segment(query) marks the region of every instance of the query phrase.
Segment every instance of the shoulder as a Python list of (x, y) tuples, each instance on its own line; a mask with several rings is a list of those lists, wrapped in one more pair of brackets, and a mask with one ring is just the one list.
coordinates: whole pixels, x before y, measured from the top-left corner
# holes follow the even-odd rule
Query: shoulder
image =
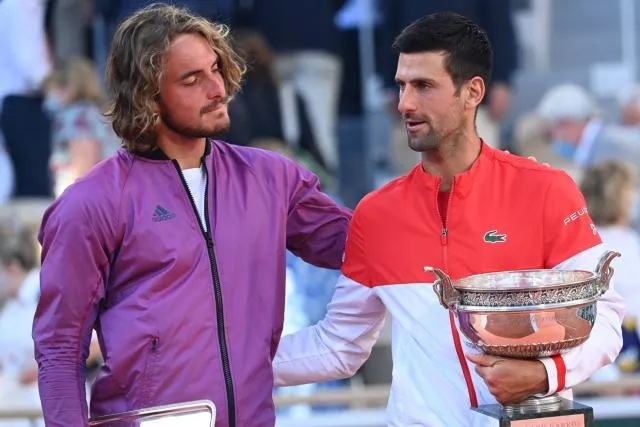
[(56, 210), (74, 218), (89, 217), (96, 214), (107, 212), (111, 215), (115, 215), (118, 211), (124, 188), (135, 162), (136, 158), (120, 149), (116, 154), (100, 162), (85, 175), (69, 186), (58, 198), (52, 207)]
[(252, 147), (234, 145), (223, 141), (215, 140), (213, 143), (213, 149), (223, 156), (241, 165), (251, 169), (270, 168), (274, 167), (283, 168), (298, 168), (301, 166), (287, 157), (278, 153), (264, 149)]
[(542, 190), (546, 192), (549, 188), (559, 186), (566, 190), (579, 192), (578, 186), (574, 179), (564, 170), (539, 163), (528, 158), (511, 154), (498, 150), (494, 150), (492, 161), (496, 169), (505, 183), (510, 181), (518, 184), (516, 188), (520, 191), (530, 191), (538, 193)]
[(233, 173), (248, 176), (252, 176), (255, 181), (269, 185), (272, 190), (283, 188), (294, 190), (298, 188), (301, 182), (306, 186), (313, 186), (320, 183), (318, 177), (303, 165), (293, 159), (269, 150), (258, 148), (232, 145), (221, 141), (213, 141), (214, 156), (219, 155), (222, 162), (227, 163), (228, 167)]

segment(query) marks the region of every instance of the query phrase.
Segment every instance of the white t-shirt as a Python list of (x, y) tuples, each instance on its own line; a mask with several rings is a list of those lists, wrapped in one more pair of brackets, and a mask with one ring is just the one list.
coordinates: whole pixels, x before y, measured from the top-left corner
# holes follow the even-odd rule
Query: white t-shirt
[(204, 213), (205, 194), (206, 186), (206, 182), (204, 170), (201, 168), (190, 168), (182, 171), (189, 190), (194, 200), (201, 224), (206, 232), (207, 228)]

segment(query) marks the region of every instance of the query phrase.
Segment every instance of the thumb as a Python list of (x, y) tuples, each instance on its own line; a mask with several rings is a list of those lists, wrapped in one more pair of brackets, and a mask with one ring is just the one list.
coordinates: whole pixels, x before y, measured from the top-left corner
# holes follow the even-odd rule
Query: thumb
[(464, 355), (469, 361), (478, 366), (490, 367), (494, 366), (499, 359), (498, 357), (488, 355), (484, 354), (471, 354), (469, 353)]

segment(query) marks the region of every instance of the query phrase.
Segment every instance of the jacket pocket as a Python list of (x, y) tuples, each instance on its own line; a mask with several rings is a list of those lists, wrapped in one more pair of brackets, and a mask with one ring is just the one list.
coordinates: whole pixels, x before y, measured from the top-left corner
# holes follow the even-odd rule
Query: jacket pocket
[(153, 396), (156, 395), (157, 371), (158, 364), (160, 353), (160, 341), (158, 337), (152, 337), (147, 344), (146, 358), (141, 378), (140, 391), (140, 404), (142, 408), (153, 406)]

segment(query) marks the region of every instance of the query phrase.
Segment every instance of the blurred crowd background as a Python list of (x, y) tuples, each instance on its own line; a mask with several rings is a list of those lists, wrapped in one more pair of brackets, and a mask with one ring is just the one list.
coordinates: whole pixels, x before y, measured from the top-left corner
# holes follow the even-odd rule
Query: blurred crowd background
[[(615, 285), (627, 302), (624, 348), (616, 364), (598, 373), (591, 381), (621, 381), (638, 375), (640, 346), (636, 322), (640, 314), (640, 228), (637, 172), (640, 165), (640, 90), (637, 58), (640, 53), (640, 3), (632, 0), (175, 0), (177, 4), (231, 27), (234, 43), (250, 64), (242, 92), (230, 103), (231, 129), (221, 138), (230, 143), (277, 151), (300, 162), (319, 175), (324, 190), (345, 206), (354, 207), (363, 195), (417, 165), (420, 157), (409, 149), (398, 112), (394, 78), (396, 58), (389, 49), (393, 39), (408, 22), (428, 13), (452, 9), (482, 24), (494, 46), (494, 74), (478, 117), (478, 132), (487, 144), (564, 169), (582, 189), (589, 211), (605, 242), (624, 255), (616, 263)], [(38, 296), (38, 246), (34, 237), (43, 211), (68, 185), (119, 148), (120, 142), (102, 115), (109, 98), (102, 79), (110, 40), (116, 25), (130, 13), (152, 2), (144, 0), (0, 0), (0, 427), (3, 408), (39, 406), (30, 327)], [(289, 259), (285, 333), (322, 320), (339, 272), (312, 267), (291, 254)], [(360, 373), (351, 380), (278, 390), (277, 394), (310, 396), (323, 390), (362, 389), (391, 382), (390, 336), (386, 332)], [(281, 408), (282, 414), (292, 417), (345, 409), (347, 402), (335, 406), (300, 404)], [(88, 366), (89, 380), (101, 362), (97, 347)], [(640, 383), (617, 394), (639, 395)]]

